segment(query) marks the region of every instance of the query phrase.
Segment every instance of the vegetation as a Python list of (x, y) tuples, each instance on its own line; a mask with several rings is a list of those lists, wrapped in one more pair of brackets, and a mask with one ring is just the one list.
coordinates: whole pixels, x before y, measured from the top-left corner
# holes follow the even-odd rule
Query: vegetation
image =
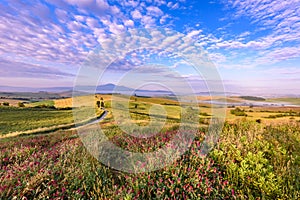
[(9, 106), (10, 105), (9, 102), (3, 102), (3, 104), (2, 102), (3, 106)]
[[(49, 197), (62, 198), (104, 199), (135, 198), (139, 199), (160, 198), (199, 198), (200, 196), (204, 198), (220, 198), (225, 199), (231, 197), (231, 191), (228, 182), (223, 179), (218, 167), (212, 160), (199, 157), (197, 153), (197, 149), (200, 144), (199, 140), (194, 142), (191, 150), (170, 166), (158, 171), (138, 174), (129, 174), (115, 171), (99, 163), (87, 152), (78, 138), (74, 137), (74, 133), (68, 132), (65, 133), (60, 132), (44, 136), (28, 137), (22, 138), (22, 142), (19, 140), (5, 141), (0, 143), (1, 155), (0, 194), (2, 198), (15, 196), (19, 198), (24, 197), (31, 198), (45, 198)], [(141, 146), (133, 142), (128, 143), (121, 138), (115, 138), (114, 141), (124, 141), (119, 143), (121, 147), (125, 147), (131, 150), (138, 148), (141, 150), (152, 146), (147, 143), (140, 143)], [(165, 136), (173, 135), (173, 131), (168, 133)], [(202, 133), (199, 133), (201, 138)]]
[(20, 107), (25, 107), (25, 104), (23, 102), (19, 102), (18, 105)]
[(249, 96), (241, 96), (239, 97), (246, 100), (255, 101), (265, 101), (266, 99), (261, 97)]
[[(72, 126), (74, 123), (73, 111), (69, 108), (60, 108), (56, 109), (55, 107), (51, 106), (39, 106), (35, 107), (27, 107), (23, 108), (15, 107), (0, 107), (0, 136), (3, 135), (14, 132), (24, 132), (32, 130), (41, 130), (42, 133), (44, 128), (50, 127), (55, 128), (52, 130), (56, 130), (56, 128), (64, 127), (60, 125), (68, 125)], [(75, 112), (81, 112), (81, 115), (77, 121), (78, 122), (87, 120), (91, 118), (88, 108), (77, 108), (78, 111)], [(98, 111), (94, 114), (101, 115), (102, 111)]]
[(259, 124), (247, 121), (240, 121), (235, 124), (226, 124), (219, 141), (218, 146), (211, 154), (216, 163), (221, 164), (224, 171), (224, 178), (228, 180), (234, 187), (236, 196), (240, 199), (300, 199), (300, 174), (299, 170), (300, 162), (300, 152), (299, 148), (300, 142), (300, 127), (296, 124), (291, 124), (263, 127)]
[(54, 107), (55, 105), (55, 104), (53, 100), (43, 100), (45, 101), (40, 101), (28, 104), (29, 107)]
[(268, 99), (267, 101), (272, 102), (284, 102), (296, 105), (300, 105), (300, 98), (276, 98), (272, 99)]
[(287, 113), (283, 113), (274, 115), (270, 115), (267, 117), (265, 118), (273, 118), (288, 117), (294, 117), (295, 116), (300, 117), (300, 113), (298, 113), (290, 111), (290, 112)]
[(60, 111), (55, 109), (45, 108), (28, 108), (6, 107), (1, 107), (0, 109), (1, 113), (0, 118), (0, 134), (6, 134), (12, 132), (21, 131), (25, 131), (45, 127), (50, 127), (56, 125), (71, 123), (73, 122), (73, 115), (71, 110), (65, 111)]
[[(86, 150), (75, 130), (61, 130), (47, 134), (20, 136), (0, 139), (0, 199), (135, 199), (300, 199), (300, 148), (300, 128), (298, 111), (272, 111), (274, 115), (282, 114), (286, 117), (294, 117), (293, 122), (270, 125), (264, 123), (275, 119), (270, 118), (262, 120), (258, 117), (269, 114), (258, 111), (254, 108), (251, 114), (258, 115), (250, 120), (238, 116), (247, 116), (246, 111), (238, 107), (230, 110), (232, 121), (226, 122), (215, 148), (205, 157), (201, 156), (199, 149), (203, 146), (202, 142), (207, 134), (207, 126), (201, 127), (197, 132), (189, 150), (168, 166), (156, 171), (133, 174), (115, 170), (100, 163)], [(148, 138), (137, 138), (124, 133), (114, 120), (110, 101), (104, 98), (106, 109), (110, 111), (107, 116), (100, 124), (102, 129), (111, 142), (123, 149), (133, 152), (151, 152), (170, 145), (170, 140), (176, 136), (181, 114), (181, 108), (172, 100), (168, 99), (161, 102), (161, 109), (165, 109), (167, 126), (158, 131), (152, 129), (146, 130), (155, 136)], [(73, 123), (73, 114), (70, 108), (70, 99), (60, 102), (63, 106), (56, 108), (52, 105), (42, 103), (36, 107), (0, 107), (0, 128), (2, 135), (11, 132), (29, 130), (46, 126), (55, 126), (67, 123)], [(129, 110), (132, 122), (140, 124), (151, 119), (149, 113), (154, 103), (159, 103), (160, 99), (135, 97), (129, 103)], [(203, 108), (199, 116), (200, 123), (208, 126), (211, 117), (210, 108)], [(85, 107), (77, 108), (83, 120), (88, 119), (89, 113)], [(117, 111), (125, 108), (121, 103), (115, 106)], [(139, 169), (145, 167), (145, 163), (135, 163)], [(97, 133), (93, 128), (95, 126), (90, 126), (84, 130), (91, 130)], [(97, 109), (98, 114), (103, 110)], [(184, 137), (179, 139), (184, 142)]]
[(238, 107), (230, 111), (230, 113), (236, 116), (247, 116), (247, 113), (246, 115), (245, 110), (243, 110)]
[[(241, 121), (234, 124), (226, 124), (216, 148), (207, 158), (199, 156), (198, 151), (205, 133), (200, 131), (193, 143), (191, 149), (169, 166), (157, 171), (137, 174), (130, 174), (113, 170), (101, 164), (88, 153), (75, 133), (70, 131), (61, 132), (45, 135), (21, 137), (0, 141), (0, 186), (0, 198), (6, 198), (15, 196), (19, 198), (25, 197), (38, 199), (52, 197), (56, 198), (95, 199), (150, 199), (154, 198), (165, 199), (173, 198), (188, 199), (200, 198), (205, 199), (264, 199), (296, 199), (300, 197), (299, 168), (300, 160), (299, 141), (299, 125), (291, 124), (284, 126), (269, 126), (264, 129), (261, 125), (247, 121)], [(176, 133), (171, 130), (156, 135), (154, 139), (147, 140), (141, 139), (133, 140), (123, 134), (111, 135), (111, 141), (122, 148), (136, 152), (149, 152), (161, 147)], [(112, 127), (108, 127), (105, 132), (114, 132)]]

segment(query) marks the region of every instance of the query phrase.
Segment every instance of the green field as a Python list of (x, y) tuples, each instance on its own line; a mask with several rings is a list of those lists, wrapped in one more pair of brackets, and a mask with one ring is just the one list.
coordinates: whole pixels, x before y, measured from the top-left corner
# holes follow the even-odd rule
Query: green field
[(55, 104), (53, 100), (43, 100), (45, 101), (41, 101), (27, 104), (25, 105), (29, 107), (44, 106), (54, 106)]
[(56, 125), (72, 123), (73, 121), (73, 117), (72, 110), (67, 110), (59, 111), (55, 109), (41, 108), (27, 108), (5, 107), (0, 107), (0, 134), (6, 134), (11, 132), (24, 131), (40, 128), (47, 127), (55, 126)]
[(266, 101), (273, 102), (284, 102), (289, 103), (295, 105), (300, 105), (300, 98), (272, 98), (274, 99), (269, 99)]
[[(69, 109), (63, 110), (65, 109), (45, 108), (27, 107), (23, 108), (13, 107), (0, 106), (0, 137), (10, 133), (20, 133), (29, 131), (36, 132), (40, 132), (47, 131), (51, 130), (51, 128), (55, 129), (60, 127), (62, 128), (66, 125), (70, 125), (74, 124), (74, 120), (73, 111)], [(76, 123), (80, 123), (91, 118), (101, 115), (102, 111), (95, 111), (91, 117), (91, 109), (82, 107), (84, 108), (77, 108), (75, 111), (81, 115), (76, 117)]]

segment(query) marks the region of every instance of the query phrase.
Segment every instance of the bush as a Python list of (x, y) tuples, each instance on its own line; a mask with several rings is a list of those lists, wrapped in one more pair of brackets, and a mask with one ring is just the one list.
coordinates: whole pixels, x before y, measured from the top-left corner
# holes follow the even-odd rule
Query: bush
[(257, 123), (261, 123), (261, 119), (257, 119), (256, 121)]
[(57, 110), (72, 110), (74, 108), (70, 107), (59, 107), (61, 108), (57, 108)]
[(209, 114), (205, 112), (201, 112), (200, 115), (205, 116), (212, 116), (210, 115)]
[(11, 105), (7, 102), (3, 102), (3, 106), (8, 106)]
[(241, 109), (237, 107), (237, 108), (234, 109), (230, 111), (230, 113), (236, 116), (247, 116), (247, 115), (244, 110)]
[(43, 108), (56, 109), (55, 106), (42, 104), (34, 107), (35, 108)]
[(18, 105), (20, 107), (25, 107), (24, 103), (23, 102), (19, 102)]

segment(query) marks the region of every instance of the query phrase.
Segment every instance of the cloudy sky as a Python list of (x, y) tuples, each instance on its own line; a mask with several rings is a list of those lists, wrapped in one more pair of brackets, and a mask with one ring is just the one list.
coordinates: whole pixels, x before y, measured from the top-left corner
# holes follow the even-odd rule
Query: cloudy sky
[[(294, 0), (285, 1), (279, 0), (213, 0), (203, 1), (181, 0), (177, 1), (159, 0), (132, 1), (128, 0), (111, 1), (107, 0), (33, 0), (28, 1), (16, 0), (0, 0), (0, 85), (21, 87), (45, 87), (72, 86), (87, 58), (97, 48), (105, 46), (105, 42), (127, 32), (134, 36), (132, 30), (144, 28), (149, 29), (171, 30), (178, 34), (175, 39), (183, 41), (187, 45), (191, 45), (186, 38), (191, 37), (198, 48), (205, 52), (211, 61), (218, 70), (223, 81), (226, 91), (254, 94), (300, 94), (300, 0)], [(160, 64), (170, 64), (170, 69), (178, 68), (176, 78), (187, 78), (192, 82), (201, 82), (182, 61), (174, 60), (167, 62), (164, 56)], [(122, 69), (128, 64), (121, 61), (113, 63), (111, 70), (116, 72), (108, 73), (101, 83), (115, 82), (114, 74), (122, 73)], [(145, 75), (154, 66), (147, 66), (147, 63), (141, 63), (146, 67), (142, 70)], [(140, 65), (139, 61), (133, 62), (135, 52), (131, 52), (129, 56), (133, 64)], [(180, 45), (185, 45), (177, 42), (173, 47), (185, 51)], [(159, 70), (155, 72), (171, 77), (165, 70)], [(161, 44), (162, 40), (155, 40), (156, 35), (152, 33), (151, 38)], [(169, 40), (166, 32), (164, 41)], [(143, 56), (146, 52), (137, 52)], [(157, 44), (151, 43), (152, 47)], [(156, 60), (152, 56), (151, 60)]]

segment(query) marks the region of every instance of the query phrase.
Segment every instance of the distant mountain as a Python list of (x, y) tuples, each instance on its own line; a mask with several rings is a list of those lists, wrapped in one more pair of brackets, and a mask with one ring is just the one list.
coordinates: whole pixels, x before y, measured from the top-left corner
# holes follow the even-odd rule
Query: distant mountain
[(143, 90), (141, 89), (135, 90), (132, 88), (124, 86), (119, 86), (109, 83), (109, 84), (94, 86), (76, 86), (75, 88), (71, 87), (52, 87), (44, 88), (22, 87), (16, 87), (4, 86), (0, 86), (0, 93), (12, 93), (13, 97), (22, 95), (29, 96), (41, 97), (41, 96), (57, 98), (60, 97), (70, 97), (73, 95), (79, 96), (88, 94), (101, 93), (119, 93), (131, 95), (131, 94), (155, 96), (158, 95), (173, 95), (173, 93), (169, 91), (159, 90)]
[[(0, 92), (17, 93), (39, 93), (41, 94), (33, 95), (38, 97), (42, 96), (41, 92), (50, 93), (43, 96), (59, 97), (70, 97), (74, 94), (78, 96), (89, 94), (100, 93), (120, 93), (129, 95), (134, 93), (134, 94), (142, 96), (176, 96), (173, 92), (166, 90), (145, 90), (141, 89), (135, 90), (132, 88), (124, 86), (116, 86), (115, 84), (109, 83), (110, 84), (98, 85), (97, 87), (93, 86), (77, 86), (76, 88), (70, 87), (45, 87), (41, 88), (27, 87), (0, 86)], [(279, 97), (300, 97), (300, 94), (258, 94), (253, 96), (259, 96), (269, 98), (274, 97), (272, 98)], [(211, 92), (205, 91), (207, 92), (197, 92), (194, 94), (187, 94), (183, 92), (179, 95), (188, 95), (207, 96), (211, 96), (209, 95), (215, 96), (224, 95), (224, 93), (216, 92)], [(232, 92), (225, 92), (225, 96), (246, 96), (250, 94), (244, 94)], [(29, 94), (27, 94), (27, 96), (32, 96)], [(74, 89), (77, 92), (73, 92)], [(21, 94), (17, 95), (18, 96)]]
[(35, 88), (21, 87), (3, 86), (0, 86), (0, 91), (3, 92), (37, 92), (37, 90)]
[(107, 91), (111, 92), (116, 91), (116, 93), (118, 93), (122, 91), (133, 91), (133, 89), (128, 87), (123, 86), (119, 86), (109, 83), (111, 84), (108, 84), (97, 86), (96, 91), (98, 92)]

